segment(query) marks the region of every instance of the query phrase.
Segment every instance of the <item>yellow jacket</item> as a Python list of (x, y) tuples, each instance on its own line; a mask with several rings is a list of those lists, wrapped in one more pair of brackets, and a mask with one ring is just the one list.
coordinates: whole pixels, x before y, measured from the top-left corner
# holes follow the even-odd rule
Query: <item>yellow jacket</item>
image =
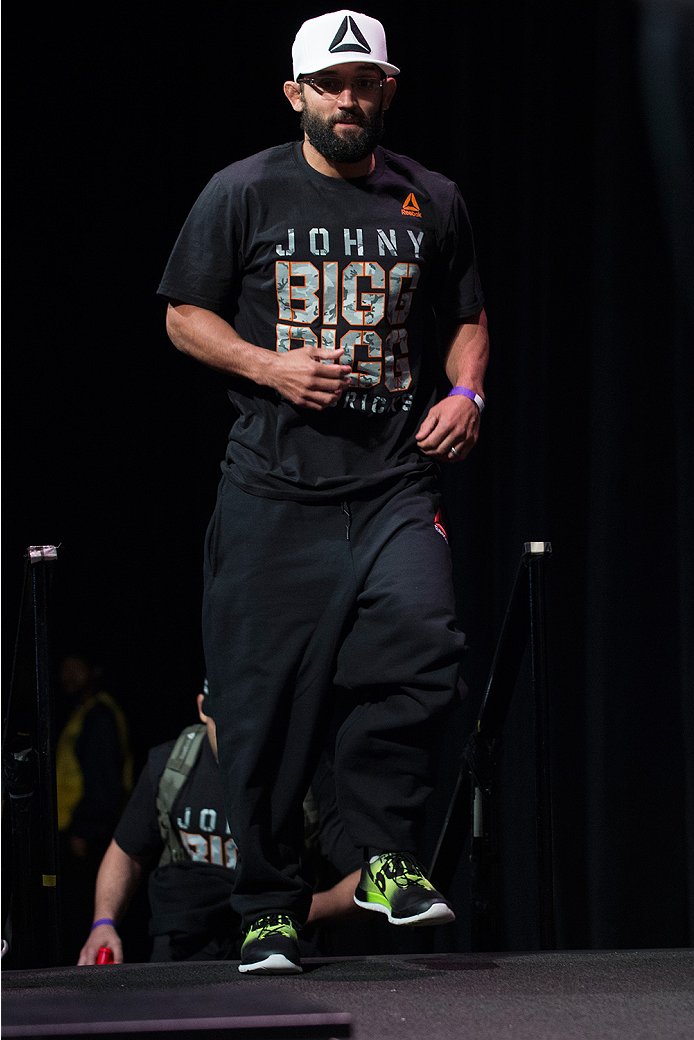
[(75, 809), (84, 796), (84, 778), (76, 752), (76, 744), (82, 732), (86, 716), (99, 703), (106, 705), (114, 716), (119, 736), (123, 763), (122, 784), (124, 795), (132, 791), (133, 781), (133, 762), (129, 744), (128, 727), (124, 714), (113, 698), (107, 693), (102, 691), (91, 696), (73, 711), (59, 737), (56, 750), (56, 770), (58, 829), (62, 831), (69, 828)]

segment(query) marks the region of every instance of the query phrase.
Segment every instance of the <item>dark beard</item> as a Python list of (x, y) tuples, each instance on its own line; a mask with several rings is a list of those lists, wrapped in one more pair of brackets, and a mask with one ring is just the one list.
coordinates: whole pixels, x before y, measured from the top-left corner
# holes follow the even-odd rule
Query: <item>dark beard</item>
[[(341, 138), (334, 130), (333, 120), (326, 120), (304, 108), (301, 115), (301, 127), (313, 147), (326, 159), (331, 162), (348, 164), (360, 162), (370, 154), (384, 133), (383, 113), (381, 109), (371, 117), (365, 118), (358, 124), (360, 132)], [(334, 121), (340, 121), (340, 117), (336, 116)]]

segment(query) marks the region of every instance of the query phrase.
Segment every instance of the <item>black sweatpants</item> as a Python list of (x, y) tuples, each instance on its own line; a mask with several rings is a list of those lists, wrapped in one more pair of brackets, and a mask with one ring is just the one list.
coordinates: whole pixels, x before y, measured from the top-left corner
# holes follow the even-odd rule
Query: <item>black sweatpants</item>
[(464, 636), (456, 626), (449, 548), (434, 523), (438, 497), (423, 487), (402, 487), (378, 498), (322, 506), (250, 496), (223, 478), (206, 540), (203, 638), (229, 826), (240, 851), (232, 906), (248, 924), (265, 911), (282, 910), (303, 923), (310, 907), (311, 889), (299, 874), (303, 824), (302, 804), (338, 701), (344, 718), (335, 741), (335, 772), (338, 803), (345, 829), (355, 847), (416, 853), (426, 797), (431, 791), (430, 762), (433, 722), (455, 703)]

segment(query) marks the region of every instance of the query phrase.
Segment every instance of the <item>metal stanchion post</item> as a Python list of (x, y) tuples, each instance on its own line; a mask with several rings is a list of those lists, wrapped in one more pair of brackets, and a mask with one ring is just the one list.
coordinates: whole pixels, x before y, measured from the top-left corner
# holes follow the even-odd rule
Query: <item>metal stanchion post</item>
[(547, 674), (546, 624), (544, 568), (547, 557), (547, 546), (543, 543), (527, 543), (530, 608), (531, 678), (533, 689), (535, 717), (535, 748), (536, 780), (535, 787), (540, 936), (542, 949), (556, 949), (553, 836), (550, 762), (549, 705)]
[(12, 841), (12, 876), (9, 924), (11, 935), (9, 958), (14, 968), (55, 967), (59, 960), (57, 796), (55, 770), (55, 742), (49, 636), (49, 585), (57, 550), (52, 546), (30, 546), (27, 551), (20, 615), (10, 688), (3, 729), (3, 783), (9, 795)]
[(58, 842), (54, 710), (51, 669), (48, 610), (49, 582), (53, 563), (58, 557), (54, 546), (31, 546), (28, 551), (31, 568), (34, 614), (35, 660), (36, 671), (38, 758), (40, 815), (39, 823), (40, 831), (39, 847), (41, 860), (39, 864), (44, 943), (46, 966), (57, 966), (59, 958), (58, 868)]
[(524, 547), (493, 659), (487, 686), (475, 729), (466, 742), (462, 756), (462, 766), (429, 869), (429, 875), (444, 893), (450, 886), (463, 843), (462, 791), (470, 790), (469, 815), (471, 826), (471, 937), (473, 950), (490, 951), (502, 949), (501, 882), (496, 781), (502, 732), (529, 638), (531, 645), (531, 663), (535, 718), (536, 836), (540, 893), (540, 928), (542, 949), (551, 949), (555, 946), (552, 830), (549, 761), (549, 739), (544, 590), (544, 565), (552, 550), (549, 542), (527, 542)]

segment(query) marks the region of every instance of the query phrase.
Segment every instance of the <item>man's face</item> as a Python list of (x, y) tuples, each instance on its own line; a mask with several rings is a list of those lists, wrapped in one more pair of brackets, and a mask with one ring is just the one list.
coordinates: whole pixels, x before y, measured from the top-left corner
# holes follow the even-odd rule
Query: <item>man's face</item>
[(67, 695), (71, 697), (89, 690), (101, 674), (101, 669), (90, 665), (86, 660), (76, 656), (67, 656), (60, 664), (60, 678), (62, 686)]
[[(319, 83), (331, 78), (341, 80), (345, 87), (337, 96), (333, 93), (320, 93), (308, 83), (301, 84), (301, 126), (310, 144), (327, 159), (336, 163), (357, 163), (370, 154), (383, 133), (383, 112), (389, 105), (396, 86), (393, 79), (387, 79), (380, 69), (373, 64), (355, 63), (338, 64), (312, 75)], [(372, 91), (360, 89), (360, 84), (377, 82), (384, 79), (383, 86)]]

